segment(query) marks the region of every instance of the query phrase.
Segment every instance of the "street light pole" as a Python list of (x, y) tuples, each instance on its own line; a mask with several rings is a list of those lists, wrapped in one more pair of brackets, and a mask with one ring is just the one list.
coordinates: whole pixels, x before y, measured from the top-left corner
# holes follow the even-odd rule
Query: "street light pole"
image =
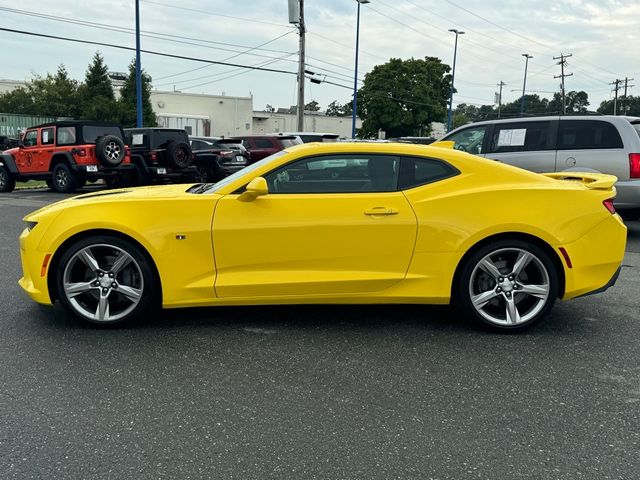
[(452, 106), (454, 89), (455, 73), (456, 64), (457, 50), (458, 36), (464, 34), (464, 31), (460, 31), (456, 29), (449, 29), (448, 31), (455, 34), (455, 41), (453, 62), (451, 83), (449, 104), (448, 113), (447, 127), (447, 131), (451, 131), (452, 117)]
[(140, 47), (140, 29), (139, 0), (135, 0), (135, 5), (136, 38), (136, 126), (141, 129), (143, 125), (142, 96), (141, 62)]
[(356, 133), (357, 102), (357, 93), (358, 87), (357, 83), (358, 79), (358, 65), (359, 43), (359, 34), (360, 16), (360, 12), (361, 4), (366, 4), (370, 3), (370, 0), (356, 0), (357, 4), (356, 38), (355, 55), (354, 83), (353, 94), (352, 122), (352, 138), (355, 139)]
[(527, 74), (528, 62), (530, 58), (533, 58), (533, 56), (526, 53), (521, 55), (525, 57), (525, 60), (526, 58), (525, 65), (523, 87), (521, 102), (520, 109), (520, 116), (523, 116), (524, 112), (525, 102), (525, 98), (526, 80)]

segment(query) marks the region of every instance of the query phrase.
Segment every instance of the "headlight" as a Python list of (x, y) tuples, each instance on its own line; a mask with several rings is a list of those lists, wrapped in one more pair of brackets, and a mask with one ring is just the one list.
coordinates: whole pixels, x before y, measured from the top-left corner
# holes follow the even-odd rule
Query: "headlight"
[(30, 231), (34, 229), (38, 222), (30, 221), (25, 221), (26, 227), (27, 230)]

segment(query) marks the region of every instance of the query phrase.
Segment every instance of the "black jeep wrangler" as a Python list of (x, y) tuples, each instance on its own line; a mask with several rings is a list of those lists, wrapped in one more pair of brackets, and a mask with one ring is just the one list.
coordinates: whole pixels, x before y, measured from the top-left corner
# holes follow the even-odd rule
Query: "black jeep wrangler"
[(131, 160), (135, 167), (136, 177), (133, 181), (137, 184), (144, 185), (157, 181), (192, 182), (197, 169), (193, 166), (193, 155), (190, 145), (188, 135), (185, 130), (162, 128), (130, 128), (125, 130), (126, 143), (130, 148)]

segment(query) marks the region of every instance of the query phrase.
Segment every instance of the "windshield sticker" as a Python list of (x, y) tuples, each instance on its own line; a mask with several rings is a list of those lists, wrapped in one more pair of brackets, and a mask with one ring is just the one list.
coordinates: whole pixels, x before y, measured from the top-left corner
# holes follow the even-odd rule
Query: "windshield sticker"
[(524, 146), (525, 143), (526, 129), (506, 129), (500, 131), (498, 141), (498, 147), (505, 146)]

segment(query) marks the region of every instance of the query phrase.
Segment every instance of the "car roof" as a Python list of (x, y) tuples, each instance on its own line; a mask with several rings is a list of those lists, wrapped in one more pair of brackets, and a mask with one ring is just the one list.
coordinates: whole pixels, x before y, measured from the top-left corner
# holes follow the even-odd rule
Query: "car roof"
[(564, 116), (555, 115), (551, 116), (535, 116), (525, 117), (505, 118), (495, 119), (469, 123), (461, 126), (455, 129), (456, 130), (475, 125), (485, 125), (499, 123), (516, 123), (536, 121), (555, 120), (595, 120), (602, 119), (606, 120), (617, 119), (623, 119), (632, 122), (640, 121), (640, 117), (605, 115), (566, 115)]
[(30, 127), (28, 129), (40, 128), (51, 127), (79, 126), (104, 126), (122, 128), (117, 123), (103, 122), (94, 121), (72, 120), (64, 120), (62, 121), (50, 122)]
[(176, 129), (157, 127), (133, 127), (123, 129), (127, 132), (143, 131), (166, 132), (174, 132), (187, 133), (186, 130), (182, 129)]
[(229, 137), (228, 136), (227, 140), (232, 139), (241, 139), (258, 138), (281, 139), (294, 139), (298, 138), (294, 135), (274, 134), (258, 134), (256, 135), (241, 135)]
[(273, 135), (282, 136), (296, 136), (303, 135), (308, 136), (306, 135), (320, 136), (324, 138), (339, 138), (340, 134), (321, 132), (278, 132), (280, 133), (276, 133)]

